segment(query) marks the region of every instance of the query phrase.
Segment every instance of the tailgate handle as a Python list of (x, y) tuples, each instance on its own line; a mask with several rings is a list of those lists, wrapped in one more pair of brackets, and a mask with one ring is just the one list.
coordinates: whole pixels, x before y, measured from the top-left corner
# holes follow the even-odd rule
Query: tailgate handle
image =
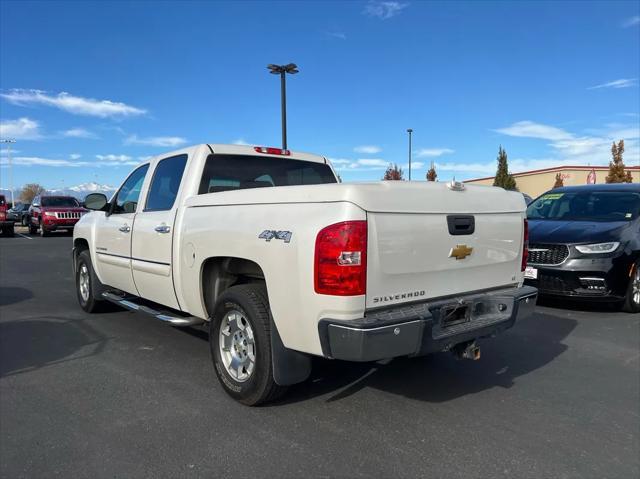
[(475, 220), (474, 216), (470, 215), (448, 215), (447, 220), (449, 233), (452, 235), (470, 235), (474, 233), (475, 229)]

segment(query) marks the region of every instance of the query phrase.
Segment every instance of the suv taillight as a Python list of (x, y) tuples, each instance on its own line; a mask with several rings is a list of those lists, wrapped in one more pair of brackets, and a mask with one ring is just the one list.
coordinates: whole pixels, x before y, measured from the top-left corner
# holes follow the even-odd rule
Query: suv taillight
[(528, 243), (529, 239), (528, 220), (524, 218), (524, 228), (523, 245), (522, 262), (521, 267), (521, 271), (525, 271), (527, 263), (528, 257)]
[(314, 285), (316, 293), (329, 295), (346, 296), (362, 295), (366, 293), (366, 283), (367, 221), (348, 221), (330, 225), (319, 232), (316, 239), (315, 251)]

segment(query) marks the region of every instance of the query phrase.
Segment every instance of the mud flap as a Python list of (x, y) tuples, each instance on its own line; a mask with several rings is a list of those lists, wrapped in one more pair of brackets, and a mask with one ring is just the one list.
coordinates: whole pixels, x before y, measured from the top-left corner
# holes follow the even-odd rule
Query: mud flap
[(271, 319), (271, 339), (273, 371), (274, 379), (277, 384), (283, 386), (291, 385), (305, 381), (309, 377), (311, 370), (311, 358), (306, 354), (286, 348), (281, 339), (273, 319)]

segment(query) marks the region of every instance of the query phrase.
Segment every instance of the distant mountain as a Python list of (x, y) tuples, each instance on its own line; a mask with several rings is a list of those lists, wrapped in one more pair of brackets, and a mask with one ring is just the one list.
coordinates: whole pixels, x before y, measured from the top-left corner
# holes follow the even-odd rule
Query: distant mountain
[(108, 196), (115, 192), (116, 188), (109, 185), (104, 185), (94, 182), (89, 182), (62, 189), (48, 189), (47, 194), (65, 195), (72, 196), (82, 200), (90, 193), (103, 193)]

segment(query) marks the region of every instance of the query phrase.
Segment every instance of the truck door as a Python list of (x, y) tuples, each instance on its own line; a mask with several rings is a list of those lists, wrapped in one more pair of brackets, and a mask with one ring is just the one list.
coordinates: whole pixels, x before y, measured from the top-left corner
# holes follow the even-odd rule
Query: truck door
[(175, 309), (180, 309), (176, 296), (173, 282), (172, 253), (174, 224), (178, 205), (177, 199), (188, 155), (184, 154), (159, 160), (155, 167), (144, 206), (135, 218), (132, 241), (132, 268), (134, 281), (140, 296)]
[(149, 164), (145, 164), (133, 171), (117, 192), (111, 204), (110, 211), (101, 213), (95, 227), (95, 251), (96, 255), (95, 268), (102, 283), (134, 295), (138, 294), (134, 284), (131, 269), (131, 231), (138, 206), (138, 202)]

